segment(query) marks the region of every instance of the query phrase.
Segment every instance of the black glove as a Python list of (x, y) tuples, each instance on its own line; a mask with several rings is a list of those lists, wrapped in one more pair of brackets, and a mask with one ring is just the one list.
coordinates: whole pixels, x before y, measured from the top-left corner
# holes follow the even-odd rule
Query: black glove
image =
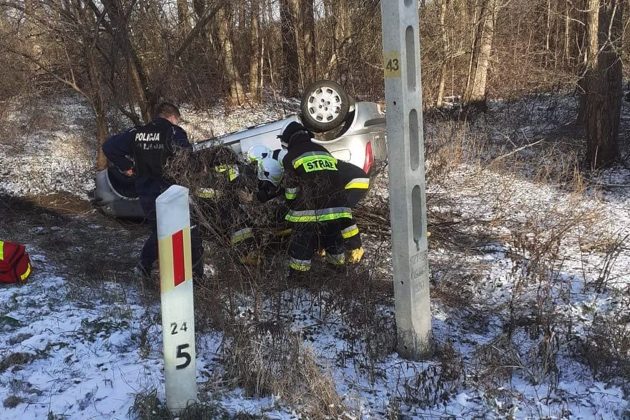
[(264, 203), (272, 199), (270, 198), (265, 190), (261, 190), (259, 189), (256, 193), (256, 197), (259, 202)]

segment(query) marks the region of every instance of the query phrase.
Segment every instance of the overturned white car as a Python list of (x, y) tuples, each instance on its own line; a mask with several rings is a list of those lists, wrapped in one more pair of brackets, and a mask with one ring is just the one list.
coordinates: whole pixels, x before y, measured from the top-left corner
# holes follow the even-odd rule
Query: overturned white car
[[(301, 103), (301, 113), (284, 119), (247, 128), (247, 129), (198, 142), (193, 145), (193, 152), (219, 145), (229, 146), (238, 153), (244, 153), (257, 145), (263, 145), (271, 149), (281, 148), (278, 136), (289, 123), (295, 121), (300, 122), (314, 133), (318, 133), (313, 141), (326, 147), (334, 157), (351, 163), (361, 168), (369, 175), (375, 162), (386, 159), (386, 143), (385, 116), (380, 106), (372, 102), (356, 102), (346, 94), (342, 87), (335, 82), (323, 80), (314, 83), (305, 90)], [(126, 177), (113, 166), (96, 174), (96, 188), (93, 195), (93, 203), (106, 214), (123, 218), (142, 218), (143, 214), (135, 189), (133, 179)]]

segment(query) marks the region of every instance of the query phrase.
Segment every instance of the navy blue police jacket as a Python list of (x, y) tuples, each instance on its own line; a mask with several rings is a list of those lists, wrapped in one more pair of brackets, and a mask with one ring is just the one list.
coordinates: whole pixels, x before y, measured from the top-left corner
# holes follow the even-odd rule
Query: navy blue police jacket
[(108, 159), (123, 172), (134, 168), (136, 191), (140, 197), (156, 197), (174, 183), (163, 174), (164, 166), (168, 158), (174, 155), (176, 148), (191, 148), (186, 132), (180, 127), (163, 118), (156, 118), (144, 126), (134, 127), (108, 138), (101, 148)]

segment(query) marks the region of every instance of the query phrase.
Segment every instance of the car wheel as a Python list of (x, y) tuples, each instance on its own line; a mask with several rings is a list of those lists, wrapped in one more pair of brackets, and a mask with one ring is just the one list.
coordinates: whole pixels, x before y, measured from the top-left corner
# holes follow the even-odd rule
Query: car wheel
[(314, 132), (323, 132), (331, 130), (341, 125), (345, 120), (348, 114), (351, 100), (343, 88), (337, 82), (326, 80), (321, 80), (313, 83), (306, 88), (303, 95), (301, 103), (301, 113), (302, 121), (305, 127)]

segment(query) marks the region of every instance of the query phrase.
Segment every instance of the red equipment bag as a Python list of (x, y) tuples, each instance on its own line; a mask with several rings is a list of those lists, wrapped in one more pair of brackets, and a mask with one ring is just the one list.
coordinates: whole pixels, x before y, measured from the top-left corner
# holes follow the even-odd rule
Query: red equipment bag
[(0, 283), (4, 283), (8, 284), (13, 283), (24, 283), (31, 273), (31, 267), (30, 260), (24, 245), (12, 242), (4, 241), (0, 241)]

